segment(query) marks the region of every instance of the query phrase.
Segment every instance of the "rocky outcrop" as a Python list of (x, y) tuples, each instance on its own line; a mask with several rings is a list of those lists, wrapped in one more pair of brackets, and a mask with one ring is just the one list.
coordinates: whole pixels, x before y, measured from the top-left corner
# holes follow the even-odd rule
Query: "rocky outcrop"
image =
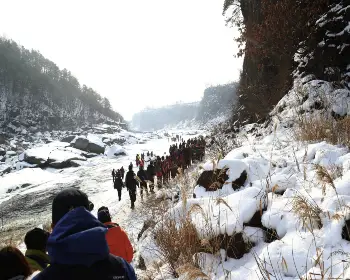
[(99, 154), (103, 154), (105, 150), (105, 147), (101, 145), (99, 145), (95, 143), (89, 143), (87, 147), (87, 151), (91, 152), (92, 153)]
[(79, 137), (77, 138), (76, 139), (74, 143), (72, 143), (72, 146), (77, 149), (84, 150), (82, 151), (87, 151), (87, 149), (89, 144), (89, 140), (87, 138), (83, 137)]
[(228, 178), (227, 172), (228, 168), (224, 168), (226, 169), (221, 169), (209, 170), (203, 171), (197, 181), (197, 185), (204, 187), (207, 191), (215, 191), (222, 188), (225, 182), (229, 177)]
[(71, 136), (67, 136), (61, 139), (61, 142), (65, 142), (69, 143), (74, 140), (76, 136), (74, 135), (69, 135)]
[(311, 74), (314, 75), (314, 79), (324, 80), (339, 83), (343, 86), (350, 88), (350, 7), (350, 1), (346, 0), (336, 0), (334, 4), (330, 6), (329, 11), (324, 14), (314, 25), (313, 31), (308, 38), (303, 44), (303, 53), (295, 58), (298, 64), (296, 76), (304, 77)]
[(74, 142), (71, 143), (71, 146), (77, 149), (91, 153), (98, 154), (103, 154), (105, 150), (105, 145), (102, 143), (98, 143), (92, 142), (88, 139), (86, 137), (80, 136), (76, 138)]

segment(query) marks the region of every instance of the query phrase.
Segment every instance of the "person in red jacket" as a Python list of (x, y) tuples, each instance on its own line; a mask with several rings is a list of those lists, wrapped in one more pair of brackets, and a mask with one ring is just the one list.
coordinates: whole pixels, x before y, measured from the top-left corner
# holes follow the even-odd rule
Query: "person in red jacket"
[(98, 220), (105, 225), (108, 229), (106, 236), (107, 243), (111, 254), (117, 256), (121, 257), (130, 263), (133, 258), (133, 248), (131, 243), (126, 233), (118, 224), (111, 221), (111, 217), (109, 211), (107, 207), (104, 206), (98, 209)]

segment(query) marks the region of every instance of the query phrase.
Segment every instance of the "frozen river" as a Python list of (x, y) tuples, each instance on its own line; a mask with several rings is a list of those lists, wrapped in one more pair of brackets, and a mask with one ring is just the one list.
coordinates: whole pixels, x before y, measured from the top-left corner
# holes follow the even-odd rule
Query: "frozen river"
[[(51, 220), (51, 204), (54, 197), (61, 189), (68, 187), (78, 187), (86, 193), (95, 206), (93, 212), (95, 215), (98, 208), (102, 206), (108, 206), (113, 216), (120, 224), (131, 230), (130, 234), (135, 235), (142, 226), (132, 219), (134, 219), (133, 212), (130, 208), (130, 203), (128, 192), (123, 188), (122, 200), (119, 203), (116, 189), (114, 191), (111, 173), (112, 169), (119, 169), (122, 165), (127, 170), (129, 163), (135, 161), (136, 154), (149, 151), (153, 151), (157, 155), (162, 155), (166, 152), (168, 153), (170, 143), (167, 137), (160, 139), (153, 139), (143, 144), (130, 144), (123, 147), (129, 155), (110, 158), (103, 155), (88, 159), (87, 164), (84, 166), (62, 169), (57, 169), (49, 168), (45, 169), (35, 168), (29, 168), (7, 174), (0, 178), (0, 243), (7, 242), (11, 240), (19, 241), (27, 230), (35, 226), (42, 224), (49, 224)], [(136, 206), (140, 203), (140, 198), (138, 195)], [(138, 134), (139, 138), (143, 139), (142, 134)], [(185, 139), (193, 136), (186, 135)]]

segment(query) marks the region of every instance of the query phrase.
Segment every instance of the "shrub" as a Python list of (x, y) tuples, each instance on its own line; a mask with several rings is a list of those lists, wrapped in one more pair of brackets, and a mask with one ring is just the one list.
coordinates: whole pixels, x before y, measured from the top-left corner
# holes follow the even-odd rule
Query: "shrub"
[(298, 140), (303, 141), (312, 141), (310, 142), (319, 141), (326, 141), (332, 144), (339, 144), (343, 145), (350, 146), (350, 117), (347, 117), (341, 120), (336, 120), (330, 116), (321, 115), (319, 116), (315, 116), (305, 117), (300, 120), (296, 129), (296, 136)]
[(173, 218), (169, 217), (162, 222), (161, 222), (159, 227), (155, 231), (156, 243), (160, 250), (162, 256), (171, 269), (172, 274), (176, 277), (179, 277), (177, 269), (187, 264), (193, 264), (196, 268), (200, 264), (195, 260), (193, 262), (193, 257), (199, 250), (201, 243), (196, 229), (192, 222), (188, 218), (181, 219), (178, 224)]

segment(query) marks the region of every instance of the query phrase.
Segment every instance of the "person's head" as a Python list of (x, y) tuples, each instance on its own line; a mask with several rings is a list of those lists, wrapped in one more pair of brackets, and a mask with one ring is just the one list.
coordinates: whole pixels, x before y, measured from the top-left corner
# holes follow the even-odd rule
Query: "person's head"
[(98, 209), (98, 211), (97, 216), (98, 214), (98, 220), (102, 223), (112, 222), (111, 221), (111, 216), (108, 208), (104, 206)]
[(53, 201), (52, 206), (52, 227), (54, 227), (59, 221), (64, 216), (70, 211), (76, 208), (80, 207), (84, 207), (86, 210), (91, 211), (93, 210), (94, 206), (92, 202), (88, 200), (88, 198), (86, 194), (76, 188), (66, 188), (57, 194)]
[(26, 248), (29, 250), (39, 250), (45, 252), (46, 252), (46, 248), (47, 242), (49, 236), (49, 232), (39, 228), (35, 228), (26, 233), (24, 241), (26, 246)]
[(130, 163), (129, 167), (129, 171), (132, 171), (133, 167)]
[(7, 246), (0, 250), (0, 279), (10, 279), (19, 276), (29, 277), (32, 273), (31, 269), (26, 259), (22, 253), (16, 248), (11, 246)]

